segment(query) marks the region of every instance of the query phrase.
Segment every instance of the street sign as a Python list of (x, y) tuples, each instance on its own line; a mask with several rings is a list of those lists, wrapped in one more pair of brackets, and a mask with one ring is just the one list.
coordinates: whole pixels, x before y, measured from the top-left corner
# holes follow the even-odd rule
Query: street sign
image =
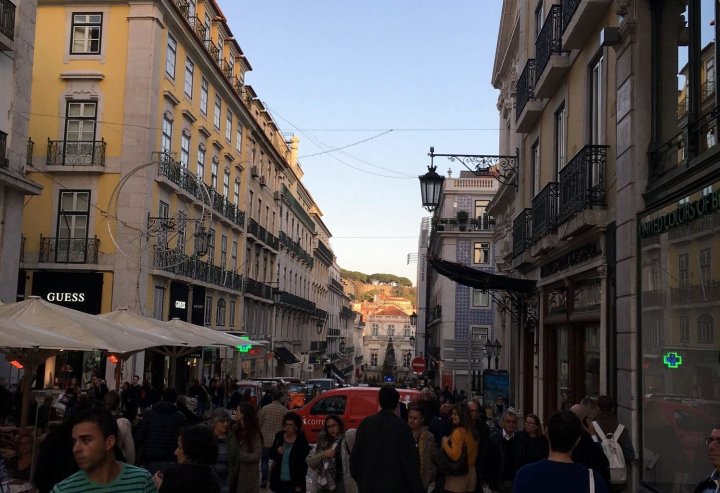
[(445, 349), (462, 351), (467, 352), (469, 342), (471, 345), (471, 351), (485, 351), (485, 341), (477, 339), (469, 341), (468, 340), (464, 340), (444, 339), (443, 342), (443, 348)]
[(478, 371), (482, 370), (482, 361), (478, 360), (472, 361), (470, 365), (467, 360), (443, 360), (442, 365), (443, 370), (453, 370), (460, 371), (465, 370)]
[(426, 363), (424, 358), (422, 357), (416, 357), (412, 360), (411, 364), (412, 370), (417, 373), (422, 373), (426, 368)]

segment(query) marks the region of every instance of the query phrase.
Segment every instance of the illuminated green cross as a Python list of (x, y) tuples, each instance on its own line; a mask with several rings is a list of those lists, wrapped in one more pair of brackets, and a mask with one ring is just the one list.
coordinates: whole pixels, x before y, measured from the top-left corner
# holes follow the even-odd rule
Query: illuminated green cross
[[(252, 345), (248, 344), (243, 345), (242, 343), (241, 345), (237, 345), (236, 348), (239, 352), (243, 353), (247, 353), (252, 347)], [(249, 340), (249, 337), (245, 336), (241, 336), (238, 338), (245, 340)]]
[(682, 365), (682, 356), (676, 352), (668, 352), (663, 358), (663, 363), (669, 368), (676, 369)]

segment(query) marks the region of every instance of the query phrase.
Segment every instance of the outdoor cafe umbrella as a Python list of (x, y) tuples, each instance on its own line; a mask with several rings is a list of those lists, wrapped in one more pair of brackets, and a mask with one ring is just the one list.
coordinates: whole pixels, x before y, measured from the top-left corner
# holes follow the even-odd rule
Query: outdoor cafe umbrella
[[(76, 341), (70, 349), (87, 350), (104, 350), (116, 353), (126, 353), (164, 344), (173, 343), (170, 339), (88, 314), (47, 302), (36, 296), (32, 296), (27, 300), (0, 306), (0, 321), (30, 325), (50, 331), (57, 335), (65, 336)], [(39, 349), (46, 347), (42, 340), (40, 345), (27, 353), (21, 362), (25, 365), (26, 369), (22, 384), (23, 398), (21, 417), (21, 425), (27, 423), (27, 412), (29, 405), (30, 386), (37, 366), (42, 359), (53, 355), (45, 351), (40, 354)], [(79, 347), (76, 342), (82, 343)], [(22, 330), (18, 324), (18, 330)]]
[(57, 334), (49, 330), (37, 327), (21, 322), (0, 320), (0, 348), (33, 348), (56, 349), (82, 349), (84, 345), (82, 341), (69, 337)]

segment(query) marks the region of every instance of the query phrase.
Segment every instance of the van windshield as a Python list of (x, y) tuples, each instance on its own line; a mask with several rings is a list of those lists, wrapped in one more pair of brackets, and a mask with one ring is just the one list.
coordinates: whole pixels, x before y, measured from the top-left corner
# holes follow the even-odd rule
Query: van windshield
[(323, 391), (329, 390), (333, 389), (332, 380), (309, 380), (307, 383), (308, 388), (312, 389), (313, 386), (316, 385)]

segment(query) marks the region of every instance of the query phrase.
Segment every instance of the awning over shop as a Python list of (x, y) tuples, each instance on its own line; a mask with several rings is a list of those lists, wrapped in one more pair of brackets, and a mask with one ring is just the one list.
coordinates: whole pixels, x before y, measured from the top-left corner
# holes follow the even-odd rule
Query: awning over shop
[(280, 361), (286, 364), (293, 364), (301, 362), (291, 351), (284, 347), (276, 347), (274, 350), (275, 357)]
[(497, 290), (513, 292), (530, 292), (534, 290), (536, 286), (536, 281), (531, 280), (519, 279), (494, 274), (478, 270), (458, 263), (445, 260), (435, 257), (430, 257), (429, 262), (438, 273), (460, 284), (482, 290)]

